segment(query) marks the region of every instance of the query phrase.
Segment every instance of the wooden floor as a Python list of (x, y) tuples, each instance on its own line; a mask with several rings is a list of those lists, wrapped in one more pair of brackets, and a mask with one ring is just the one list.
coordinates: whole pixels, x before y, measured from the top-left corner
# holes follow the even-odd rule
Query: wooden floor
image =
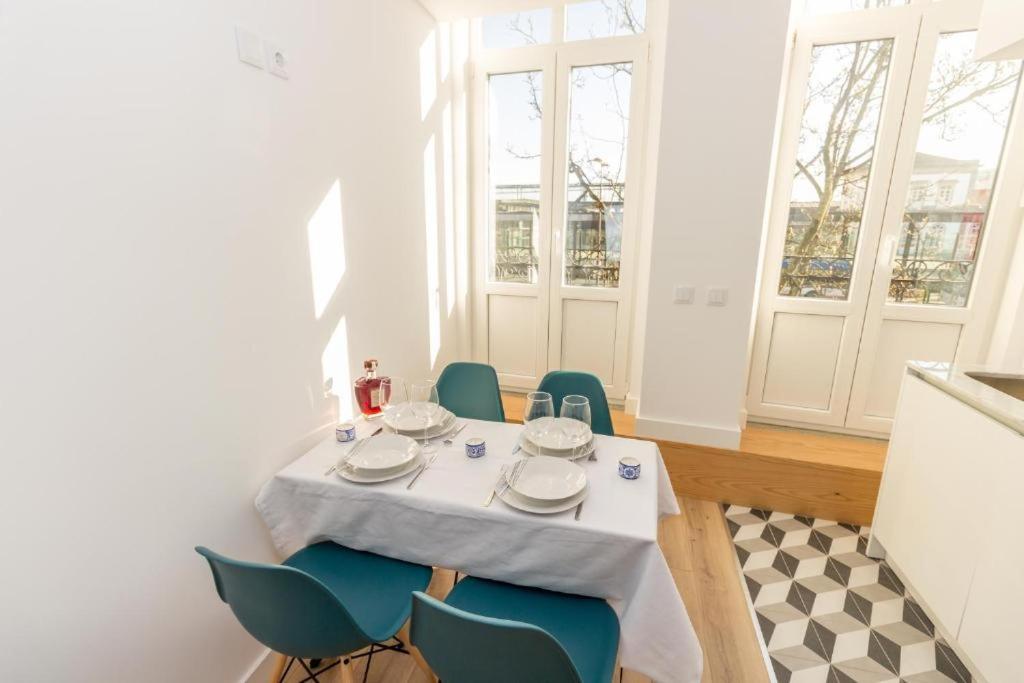
[[(769, 679), (741, 585), (730, 539), (720, 507), (714, 503), (679, 497), (682, 515), (663, 520), (660, 529), (660, 543), (704, 651), (704, 683), (766, 683)], [(408, 656), (388, 652), (374, 655), (368, 681), (384, 683), (421, 683), (427, 680)], [(453, 576), (449, 570), (437, 570), (429, 590), (432, 595), (442, 598), (452, 586)], [(627, 670), (623, 679), (624, 683), (644, 683), (650, 679)], [(323, 683), (341, 680), (335, 669), (321, 677)], [(297, 683), (305, 678), (292, 668), (287, 683)], [(361, 680), (365, 664), (362, 659), (356, 668), (357, 680)]]
[[(882, 440), (756, 424), (751, 423), (743, 430), (739, 450), (721, 449), (656, 439), (677, 494), (704, 500), (726, 502), (859, 524), (871, 524), (888, 442)], [(613, 407), (612, 420), (617, 435), (637, 437), (635, 418)], [(507, 393), (503, 395), (507, 420), (521, 422), (524, 400), (522, 395)]]

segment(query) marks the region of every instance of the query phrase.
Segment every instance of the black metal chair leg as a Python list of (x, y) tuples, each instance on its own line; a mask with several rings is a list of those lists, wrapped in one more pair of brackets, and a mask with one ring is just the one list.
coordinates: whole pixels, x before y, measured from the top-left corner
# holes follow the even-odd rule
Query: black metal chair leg
[(288, 660), (287, 664), (278, 680), (278, 683), (283, 683), (286, 679), (288, 673), (290, 669), (294, 662), (295, 658), (291, 656)]
[(366, 683), (368, 678), (368, 674), (372, 661), (373, 654), (375, 653), (374, 647), (371, 643), (370, 652), (366, 660), (366, 666), (365, 664), (364, 674), (362, 678), (362, 683)]
[(319, 683), (319, 680), (314, 673), (306, 663), (301, 658), (297, 658), (299, 662), (308, 674), (308, 678), (305, 680), (311, 680), (315, 683)]

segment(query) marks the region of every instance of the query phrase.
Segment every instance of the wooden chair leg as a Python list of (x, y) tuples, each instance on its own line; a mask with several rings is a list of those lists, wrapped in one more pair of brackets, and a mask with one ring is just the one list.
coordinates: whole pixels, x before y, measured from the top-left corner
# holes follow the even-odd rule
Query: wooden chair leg
[(280, 654), (276, 654), (277, 659), (270, 678), (270, 683), (278, 683), (284, 671), (288, 658), (286, 655)]
[(352, 660), (344, 658), (342, 660), (337, 667), (340, 669), (340, 679), (341, 683), (355, 683), (355, 676), (352, 664)]
[(409, 622), (406, 622), (400, 630), (398, 636), (407, 649), (419, 668), (426, 674), (430, 683), (437, 683), (438, 679), (418, 649), (412, 644), (409, 629)]

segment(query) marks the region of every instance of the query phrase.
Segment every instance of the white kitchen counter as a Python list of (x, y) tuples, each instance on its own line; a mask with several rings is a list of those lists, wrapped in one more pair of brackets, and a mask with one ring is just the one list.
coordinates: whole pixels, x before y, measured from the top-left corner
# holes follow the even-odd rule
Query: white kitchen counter
[(982, 373), (1009, 378), (1020, 378), (1021, 374), (984, 366), (957, 366), (950, 363), (936, 362), (910, 361), (907, 365), (909, 373), (922, 379), (964, 403), (1024, 435), (1024, 402), (969, 376), (965, 373)]

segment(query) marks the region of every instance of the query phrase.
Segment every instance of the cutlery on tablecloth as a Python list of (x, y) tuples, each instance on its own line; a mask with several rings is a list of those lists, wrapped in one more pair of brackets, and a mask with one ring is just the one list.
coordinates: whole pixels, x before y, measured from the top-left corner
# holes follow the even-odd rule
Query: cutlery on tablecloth
[(576, 507), (574, 518), (577, 521), (579, 521), (581, 512), (584, 502), (582, 499)]
[(351, 449), (342, 462), (333, 464), (325, 473), (324, 476), (328, 476), (338, 469), (339, 465), (344, 468), (349, 461), (360, 449), (363, 446), (375, 436), (379, 434), (383, 431), (383, 427), (380, 427), (369, 436), (358, 441)]
[(503, 481), (508, 470), (508, 465), (503, 465), (500, 470), (499, 477), (492, 487), (484, 503), (484, 507), (489, 507), (495, 496), (497, 488), (500, 486)]
[[(526, 459), (517, 461), (513, 466), (512, 470), (497, 483), (491, 493), (491, 497), (488, 501), (488, 506), (494, 495), (499, 495), (503, 493), (516, 483), (526, 464)], [(502, 471), (507, 473), (507, 469)]]
[(423, 472), (431, 466), (438, 456), (438, 452), (434, 452), (428, 461), (423, 465), (412, 479), (407, 486), (407, 490), (411, 489)]
[(443, 444), (444, 447), (448, 447), (452, 446), (453, 442), (453, 438), (459, 434), (469, 423), (464, 422), (464, 423), (447, 436), (449, 437), (444, 439)]

